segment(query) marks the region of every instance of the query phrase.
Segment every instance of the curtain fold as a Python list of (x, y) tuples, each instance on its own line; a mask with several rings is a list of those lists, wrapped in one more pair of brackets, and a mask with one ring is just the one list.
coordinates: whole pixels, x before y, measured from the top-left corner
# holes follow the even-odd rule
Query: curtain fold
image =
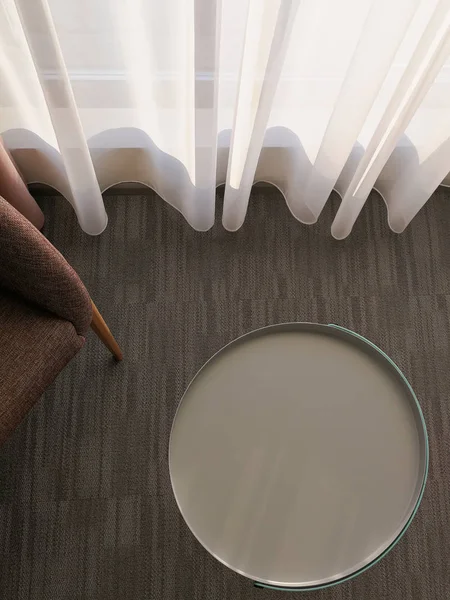
[(450, 24), (447, 0), (442, 0), (437, 5), (431, 16), (408, 64), (373, 134), (355, 173), (347, 188), (332, 227), (332, 233), (337, 239), (345, 238), (350, 232), (357, 217), (388, 159), (431, 86), (449, 54), (450, 48), (449, 26)]
[(236, 230), (244, 223), (252, 185), (256, 181), (267, 181), (279, 187), (294, 217), (307, 224), (317, 221), (333, 188), (343, 197), (330, 232), (338, 239), (348, 236), (373, 187), (385, 197), (390, 228), (400, 233), (450, 172), (450, 0), (195, 0), (62, 0), (0, 0), (0, 133), (28, 182), (48, 183), (61, 192), (73, 206), (84, 232), (100, 234), (108, 222), (100, 192), (121, 181), (139, 181), (153, 188), (198, 230), (206, 230), (214, 224), (216, 185), (226, 183), (222, 220), (225, 229)]
[(244, 47), (242, 55), (238, 92), (236, 102), (230, 150), (230, 158), (224, 197), (223, 224), (226, 229), (233, 231), (241, 227), (245, 219), (251, 188), (255, 178), (255, 174), (274, 97), (281, 73), (300, 0), (281, 0), (265, 4), (257, 0), (250, 0), (247, 18)]
[[(107, 224), (107, 219), (89, 150), (80, 119), (70, 80), (49, 5), (44, 0), (31, 3), (27, 0), (18, 0), (15, 4), (20, 22), (44, 97), (49, 117), (51, 121), (67, 180), (67, 194), (71, 199), (81, 227), (88, 233), (99, 233), (104, 230)], [(45, 71), (41, 67), (39, 57), (44, 45), (47, 49)], [(55, 79), (50, 79), (44, 75), (49, 69)], [(52, 81), (57, 81), (57, 86), (49, 84)]]

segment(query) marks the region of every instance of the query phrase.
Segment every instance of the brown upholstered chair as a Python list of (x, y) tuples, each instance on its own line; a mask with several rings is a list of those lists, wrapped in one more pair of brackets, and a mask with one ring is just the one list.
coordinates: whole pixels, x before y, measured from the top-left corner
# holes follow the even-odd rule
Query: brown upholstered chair
[(84, 345), (86, 332), (90, 326), (119, 361), (122, 357), (121, 351), (76, 273), (63, 257), (34, 226), (4, 199), (0, 197), (0, 444), (4, 441), (63, 368)]

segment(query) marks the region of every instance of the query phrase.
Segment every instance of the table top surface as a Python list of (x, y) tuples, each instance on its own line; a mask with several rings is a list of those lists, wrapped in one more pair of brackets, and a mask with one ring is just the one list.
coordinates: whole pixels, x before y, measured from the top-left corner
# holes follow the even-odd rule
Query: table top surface
[(190, 529), (207, 550), (230, 568), (256, 581), (288, 587), (310, 587), (340, 580), (369, 565), (391, 546), (406, 527), (419, 501), (425, 480), (428, 451), (423, 420), (413, 393), (396, 367), (374, 347), (349, 333), (325, 325), (287, 324), (258, 330), (230, 344), (212, 358), (196, 376), (184, 395), (173, 424), (169, 457), (171, 481), (179, 508)]

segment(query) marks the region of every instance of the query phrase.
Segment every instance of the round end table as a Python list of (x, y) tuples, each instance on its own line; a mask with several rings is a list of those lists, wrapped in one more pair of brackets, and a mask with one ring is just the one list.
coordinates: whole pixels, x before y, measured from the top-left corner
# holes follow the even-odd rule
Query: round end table
[(265, 327), (234, 340), (210, 359), (191, 382), (179, 406), (171, 431), (169, 461), (171, 481), (177, 504), (189, 528), (202, 545), (223, 564), (263, 586), (295, 590), (315, 589), (347, 580), (371, 566), (392, 548), (410, 524), (423, 494), (428, 466), (428, 445), (425, 423), (415, 394), (397, 366), (369, 340), (338, 326), (307, 323), (289, 323)]

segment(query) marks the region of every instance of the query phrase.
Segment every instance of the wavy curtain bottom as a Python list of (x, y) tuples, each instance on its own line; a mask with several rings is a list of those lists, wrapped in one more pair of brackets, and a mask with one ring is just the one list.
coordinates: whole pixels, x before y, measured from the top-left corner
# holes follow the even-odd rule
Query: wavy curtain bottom
[[(4, 134), (5, 142), (15, 147), (12, 154), (26, 182), (47, 184), (60, 192), (73, 206), (82, 229), (90, 235), (100, 234), (108, 224), (101, 194), (116, 183), (135, 182), (148, 186), (182, 214), (193, 228), (200, 231), (208, 230), (215, 222), (215, 187), (225, 183), (230, 202), (224, 208), (222, 221), (227, 230), (237, 230), (245, 219), (251, 188), (235, 189), (226, 182), (229, 148), (219, 146), (217, 156), (216, 183), (208, 188), (195, 187), (181, 162), (154, 147), (91, 149), (91, 156), (98, 183), (85, 187), (81, 176), (80, 185), (74, 188), (70, 185), (62, 157), (55, 149), (41, 141), (31, 149), (23, 143), (17, 148), (17, 131)], [(387, 206), (388, 222), (391, 229), (398, 233), (402, 232), (430, 197), (440, 183), (450, 184), (450, 179), (433, 164), (419, 163), (417, 155), (408, 147), (395, 149), (374, 187), (382, 196)], [(301, 171), (312, 168), (305, 154), (297, 147), (270, 147), (262, 148), (253, 183), (264, 182), (274, 185), (282, 193), (293, 216), (301, 222), (309, 224), (316, 222), (319, 217), (313, 210), (319, 199), (304, 197)], [(356, 214), (352, 206), (333, 223), (331, 234), (339, 240), (349, 234), (365, 202), (362, 202)], [(333, 189), (341, 196), (345, 195), (347, 185), (358, 165), (359, 149), (355, 147)], [(446, 143), (438, 154), (450, 151)], [(435, 153), (433, 157), (436, 164), (441, 158)], [(27, 132), (20, 132), (23, 139)]]

